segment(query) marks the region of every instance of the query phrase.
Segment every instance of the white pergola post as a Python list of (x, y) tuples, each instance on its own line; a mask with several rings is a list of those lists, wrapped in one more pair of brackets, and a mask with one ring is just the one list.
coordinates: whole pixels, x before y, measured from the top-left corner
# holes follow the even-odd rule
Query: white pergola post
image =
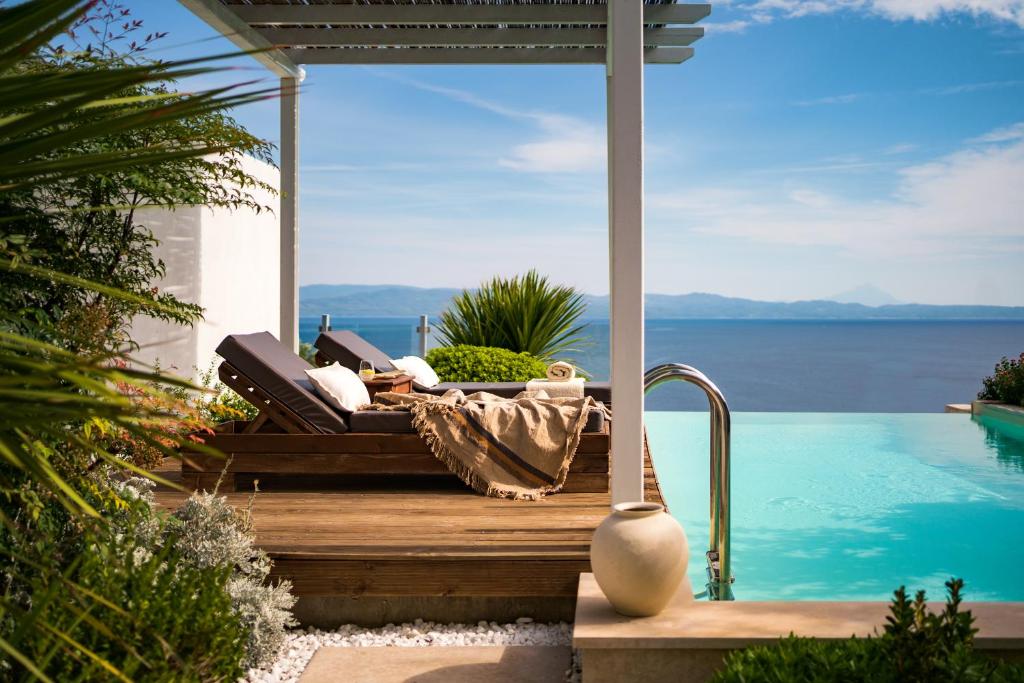
[(615, 420), (611, 436), (612, 468), (611, 489), (612, 503), (642, 501), (644, 496), (643, 450), (644, 295), (643, 120), (644, 21), (642, 0), (608, 0), (607, 99), (610, 263), (611, 380)]
[(280, 81), (280, 272), (280, 339), (284, 345), (297, 351), (299, 343), (297, 310), (298, 306), (298, 167), (299, 103), (298, 88), (301, 78), (283, 77)]

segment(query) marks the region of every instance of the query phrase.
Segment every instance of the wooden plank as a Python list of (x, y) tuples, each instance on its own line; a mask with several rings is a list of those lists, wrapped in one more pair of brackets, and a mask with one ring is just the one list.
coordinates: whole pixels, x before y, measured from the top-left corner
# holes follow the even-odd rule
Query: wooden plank
[[(293, 453), (325, 454), (336, 453), (418, 453), (429, 454), (429, 449), (416, 433), (387, 434), (347, 433), (343, 434), (217, 434), (203, 438), (206, 445), (226, 453), (265, 453), (270, 454)], [(582, 433), (578, 451), (580, 455), (607, 454), (610, 442), (609, 433)]]
[[(230, 4), (230, 10), (238, 17), (249, 24), (266, 25), (307, 25), (316, 24), (349, 25), (381, 24), (394, 25), (480, 25), (491, 24), (512, 25), (535, 24), (586, 24), (604, 25), (608, 22), (606, 5), (588, 4), (455, 5), (425, 4), (386, 5), (382, 4), (312, 4), (308, 5)], [(644, 21), (650, 24), (691, 24), (709, 16), (711, 4), (653, 4), (644, 6)]]
[[(535, 46), (602, 47), (606, 45), (607, 31), (603, 28), (455, 28), (451, 29), (433, 28), (264, 28), (257, 31), (270, 43), (291, 48), (296, 47), (527, 47)], [(679, 28), (650, 28), (644, 32), (644, 44), (648, 46), (688, 46), (704, 35), (704, 29), (697, 27)]]
[[(223, 449), (230, 459), (229, 470), (235, 472), (267, 473), (366, 474), (447, 474), (448, 469), (429, 452), (395, 453), (296, 453), (292, 452), (270, 453), (253, 453)], [(222, 471), (228, 463), (225, 458), (205, 453), (190, 453), (183, 463), (183, 471), (195, 471), (216, 472)], [(569, 472), (592, 474), (608, 474), (608, 457), (606, 452), (602, 459), (589, 454), (582, 454), (573, 460)]]
[(323, 595), (362, 597), (413, 596), (555, 596), (576, 595), (579, 574), (590, 571), (589, 560), (525, 560), (510, 558), (484, 563), (467, 560), (432, 559), (418, 558), (413, 560), (378, 561), (370, 560), (334, 561), (278, 559), (271, 574), (275, 578), (291, 580), (295, 593), (304, 596)]
[[(505, 48), (465, 47), (461, 48), (295, 48), (283, 50), (288, 57), (301, 64), (605, 64), (607, 51), (603, 48)], [(644, 50), (645, 63), (662, 64), (678, 64), (692, 57), (694, 49), (686, 47), (655, 47)]]

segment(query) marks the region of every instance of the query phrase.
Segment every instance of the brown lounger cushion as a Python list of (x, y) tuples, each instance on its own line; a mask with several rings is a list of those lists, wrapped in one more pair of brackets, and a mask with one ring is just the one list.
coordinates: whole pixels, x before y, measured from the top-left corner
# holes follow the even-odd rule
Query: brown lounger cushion
[(313, 367), (267, 332), (239, 335), (228, 335), (217, 348), (216, 352), (268, 395), (323, 433), (345, 433), (348, 429), (345, 422), (339, 414), (316, 396), (315, 391), (304, 371)]
[[(357, 433), (411, 433), (415, 432), (412, 422), (412, 413), (402, 411), (356, 411), (349, 416), (349, 420), (351, 431)], [(604, 430), (604, 414), (602, 410), (591, 410), (584, 428), (584, 433), (598, 433)]]
[(396, 369), (391, 365), (389, 356), (350, 330), (338, 330), (321, 333), (315, 343), (315, 347), (327, 357), (358, 373), (360, 360), (368, 360), (372, 362), (376, 371), (384, 372)]

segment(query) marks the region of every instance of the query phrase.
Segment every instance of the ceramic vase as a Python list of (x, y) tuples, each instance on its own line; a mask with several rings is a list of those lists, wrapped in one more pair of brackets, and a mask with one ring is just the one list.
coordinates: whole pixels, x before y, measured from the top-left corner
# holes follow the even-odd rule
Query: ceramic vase
[(689, 555), (687, 540), (682, 526), (667, 513), (661, 504), (635, 502), (615, 504), (612, 512), (595, 531), (591, 547), (591, 565), (598, 584), (614, 608), (621, 614), (635, 617), (652, 616), (662, 611), (674, 596), (686, 574)]

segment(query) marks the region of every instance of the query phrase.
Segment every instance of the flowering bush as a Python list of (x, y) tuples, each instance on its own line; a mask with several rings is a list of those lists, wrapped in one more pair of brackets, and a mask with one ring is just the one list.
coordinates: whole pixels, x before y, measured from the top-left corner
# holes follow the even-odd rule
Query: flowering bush
[[(198, 386), (190, 389), (177, 384), (158, 384), (154, 386), (159, 392), (150, 392), (128, 383), (119, 383), (117, 387), (120, 393), (133, 404), (138, 414), (160, 416), (142, 420), (140, 424), (155, 443), (144, 441), (125, 429), (116, 427), (107, 421), (93, 420), (86, 428), (97, 436), (108, 452), (142, 468), (152, 468), (160, 464), (169, 451), (184, 441), (201, 441), (205, 434), (213, 434), (213, 427), (226, 421), (255, 419), (259, 410), (231, 389), (215, 379), (215, 363), (200, 374)], [(119, 359), (113, 362), (120, 367), (127, 367), (126, 361)]]
[(985, 378), (983, 382), (983, 389), (978, 393), (978, 398), (984, 400), (994, 400), (1010, 404), (1024, 406), (1024, 352), (1016, 359), (1010, 359), (1004, 356), (995, 367), (994, 374)]
[[(147, 441), (128, 430), (103, 420), (94, 420), (86, 426), (87, 433), (96, 433), (98, 440), (108, 452), (139, 467), (150, 469), (160, 464), (165, 456), (184, 441), (199, 441), (203, 433), (212, 433), (212, 422), (201, 398), (193, 397), (191, 392), (179, 386), (157, 386), (158, 392), (147, 391), (136, 385), (121, 381), (116, 388), (134, 407), (136, 414), (143, 416), (139, 424), (153, 441)], [(122, 359), (115, 359), (114, 364), (126, 368), (127, 362)]]

